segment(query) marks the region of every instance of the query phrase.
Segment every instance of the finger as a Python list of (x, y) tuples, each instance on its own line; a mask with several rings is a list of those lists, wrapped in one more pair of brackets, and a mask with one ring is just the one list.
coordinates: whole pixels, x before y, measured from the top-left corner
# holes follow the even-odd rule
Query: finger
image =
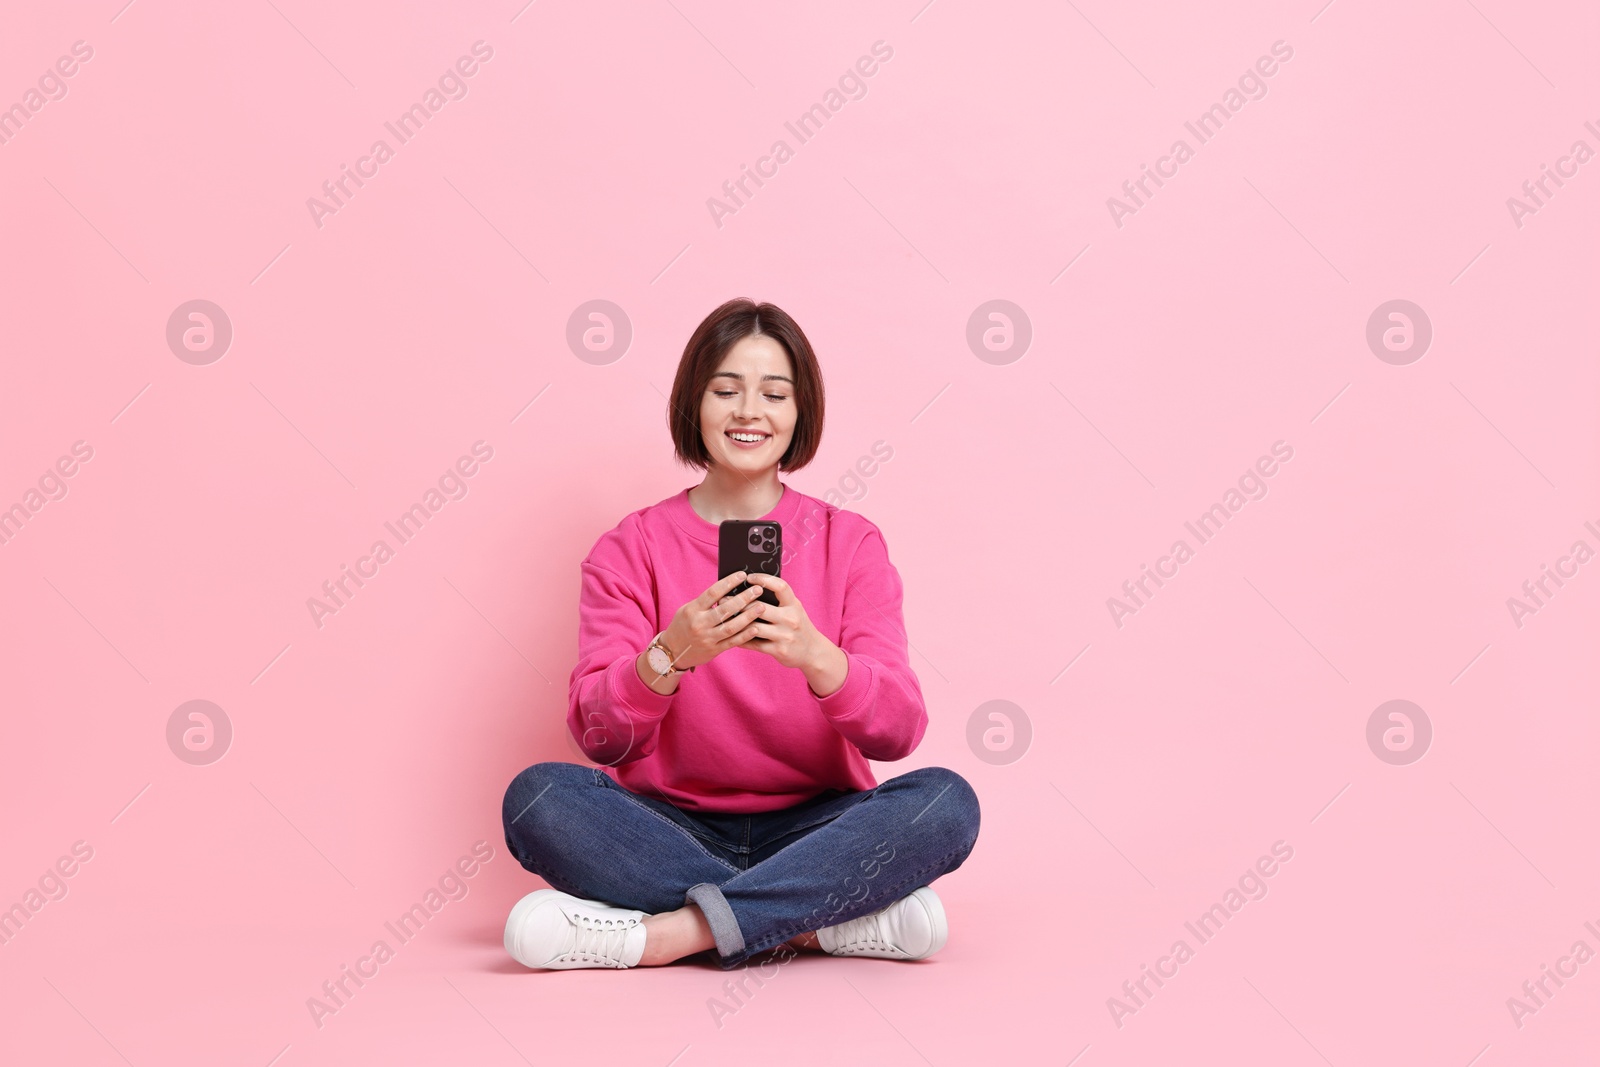
[(758, 602), (738, 612), (722, 623), (717, 629), (723, 637), (741, 632), (753, 622), (769, 606)]
[(760, 597), (762, 590), (759, 586), (753, 586), (736, 596), (727, 596), (716, 602), (711, 609), (718, 624), (732, 617), (735, 613)]
[(729, 620), (742, 608), (761, 597), (764, 589), (760, 586), (752, 583), (746, 590), (736, 596), (724, 596), (706, 609), (713, 617), (712, 626), (716, 627)]
[(708, 588), (700, 597), (702, 608), (708, 608), (714, 605), (744, 579), (747, 574), (743, 571), (737, 571), (720, 579)]
[(719, 640), (715, 647), (719, 653), (730, 648), (742, 646), (752, 641), (761, 642), (757, 635), (757, 626), (753, 623), (723, 639)]
[(756, 572), (749, 577), (752, 584), (759, 584), (773, 591), (777, 597), (779, 606), (787, 606), (798, 599), (789, 584), (779, 576)]
[(718, 624), (727, 621), (758, 598), (763, 590), (753, 586), (737, 596), (726, 596), (715, 605), (715, 610), (718, 614), (717, 620)]

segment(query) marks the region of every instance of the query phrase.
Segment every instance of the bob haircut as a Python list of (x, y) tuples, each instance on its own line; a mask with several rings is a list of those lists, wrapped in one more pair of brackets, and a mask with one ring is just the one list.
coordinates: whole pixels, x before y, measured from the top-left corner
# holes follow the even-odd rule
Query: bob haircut
[(791, 316), (772, 303), (759, 303), (743, 297), (726, 301), (700, 323), (686, 345), (676, 373), (669, 404), (668, 419), (676, 456), (685, 465), (705, 471), (713, 462), (705, 444), (700, 425), (701, 404), (712, 376), (733, 345), (749, 335), (767, 335), (779, 343), (787, 352), (794, 370), (797, 419), (789, 446), (779, 464), (780, 471), (800, 470), (812, 461), (820, 445), (824, 419), (825, 395), (820, 368), (807, 337)]

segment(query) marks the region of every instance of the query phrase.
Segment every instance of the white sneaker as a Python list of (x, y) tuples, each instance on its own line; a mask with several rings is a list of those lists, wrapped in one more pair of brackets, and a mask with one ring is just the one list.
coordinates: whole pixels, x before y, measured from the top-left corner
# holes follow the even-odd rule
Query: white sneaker
[(948, 922), (940, 899), (930, 887), (924, 887), (876, 912), (816, 931), (818, 943), (829, 954), (840, 956), (865, 956), (917, 961), (933, 954), (945, 945), (948, 935)]
[(647, 934), (642, 922), (645, 912), (614, 907), (601, 901), (587, 900), (553, 889), (541, 889), (524, 896), (511, 910), (504, 933), (504, 945), (512, 957), (529, 968), (564, 969), (595, 967), (626, 968), (636, 966), (643, 953)]

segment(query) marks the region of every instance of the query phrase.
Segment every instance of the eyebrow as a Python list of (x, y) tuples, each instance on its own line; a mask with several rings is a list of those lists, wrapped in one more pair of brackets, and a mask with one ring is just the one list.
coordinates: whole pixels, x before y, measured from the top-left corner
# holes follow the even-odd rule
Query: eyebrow
[[(743, 374), (738, 372), (723, 371), (714, 373), (711, 377), (715, 378), (722, 377), (731, 378), (742, 383), (745, 379)], [(761, 376), (761, 381), (782, 381), (794, 386), (794, 382), (786, 376), (774, 374), (766, 374)]]

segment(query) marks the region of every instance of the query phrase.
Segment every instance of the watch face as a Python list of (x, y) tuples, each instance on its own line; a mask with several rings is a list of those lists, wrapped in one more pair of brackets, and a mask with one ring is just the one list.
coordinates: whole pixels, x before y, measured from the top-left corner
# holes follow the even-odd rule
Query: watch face
[(659, 674), (666, 674), (671, 666), (670, 660), (665, 651), (659, 646), (652, 646), (648, 652), (647, 660), (652, 669)]

